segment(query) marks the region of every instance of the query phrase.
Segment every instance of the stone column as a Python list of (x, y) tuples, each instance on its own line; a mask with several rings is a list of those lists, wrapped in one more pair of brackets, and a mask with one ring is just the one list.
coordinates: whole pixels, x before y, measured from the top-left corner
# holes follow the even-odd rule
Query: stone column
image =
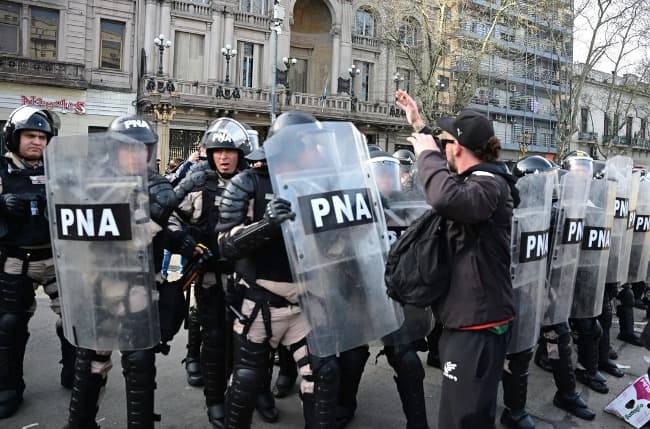
[(144, 27), (144, 35), (143, 46), (145, 50), (147, 58), (146, 69), (146, 74), (155, 74), (156, 70), (157, 55), (157, 51), (155, 50), (154, 39), (157, 35), (155, 32), (155, 25), (157, 13), (156, 0), (147, 0), (145, 8)]
[[(160, 26), (158, 34), (163, 34), (167, 40), (174, 41), (174, 35), (172, 34), (171, 23), (171, 0), (164, 0), (161, 2), (160, 15)], [(167, 49), (163, 56), (163, 73), (171, 77), (173, 65), (173, 60), (170, 49)]]
[(339, 25), (334, 25), (331, 30), (332, 38), (332, 64), (331, 68), (330, 89), (330, 94), (336, 94), (338, 83), (338, 79), (340, 75), (340, 49), (341, 41), (340, 37), (341, 29)]

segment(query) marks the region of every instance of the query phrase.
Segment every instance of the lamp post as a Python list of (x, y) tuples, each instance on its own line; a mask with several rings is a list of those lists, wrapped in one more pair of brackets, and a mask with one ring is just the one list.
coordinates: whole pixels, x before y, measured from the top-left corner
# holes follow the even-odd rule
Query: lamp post
[(172, 42), (169, 40), (165, 40), (165, 35), (161, 34), (154, 39), (154, 44), (158, 47), (159, 51), (159, 65), (157, 75), (162, 77), (163, 73), (163, 58), (164, 50), (172, 46)]
[(163, 101), (160, 93), (157, 90), (151, 93), (151, 99), (152, 103), (151, 107), (156, 121), (160, 121), (162, 125), (160, 140), (161, 142), (161, 150), (160, 173), (163, 174), (168, 161), (168, 146), (167, 137), (169, 124), (173, 119), (176, 112), (176, 104), (178, 96), (174, 91)]
[(285, 17), (285, 8), (280, 4), (279, 0), (274, 0), (273, 17), (271, 22), (270, 29), (274, 34), (273, 60), (272, 75), (270, 109), (270, 120), (271, 126), (274, 122), (276, 117), (275, 113), (276, 101), (277, 67), (278, 43), (278, 36), (281, 32), (281, 25)]
[(441, 91), (445, 91), (446, 84), (439, 79), (436, 81), (435, 88), (436, 92), (435, 93), (435, 109), (439, 109), (440, 108), (439, 101), (439, 95)]
[(225, 57), (226, 61), (226, 71), (225, 82), (226, 84), (230, 83), (229, 67), (230, 59), (237, 55), (237, 50), (230, 47), (232, 46), (228, 44), (223, 48), (221, 50), (221, 54)]
[(399, 74), (401, 73), (397, 72), (396, 72), (393, 77), (393, 80), (395, 84), (395, 87), (396, 91), (399, 90), (399, 86), (400, 82), (404, 81), (404, 77)]
[(297, 59), (292, 57), (283, 57), (283, 59), (282, 60), (285, 66), (287, 73), (287, 86), (288, 84), (288, 74), (291, 67), (291, 66), (296, 64), (297, 63)]
[(353, 64), (352, 64), (348, 71), (349, 74), (351, 79), (350, 88), (350, 92), (351, 98), (355, 99), (354, 98), (355, 94), (354, 93), (354, 78), (360, 74), (361, 72), (362, 71), (358, 68)]

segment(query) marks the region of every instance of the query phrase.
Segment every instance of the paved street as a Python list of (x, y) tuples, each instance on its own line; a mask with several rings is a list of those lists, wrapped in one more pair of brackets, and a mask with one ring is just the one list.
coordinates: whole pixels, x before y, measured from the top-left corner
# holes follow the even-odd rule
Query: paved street
[[(38, 310), (30, 325), (31, 336), (25, 361), (25, 379), (27, 386), (24, 405), (14, 417), (0, 422), (0, 428), (15, 429), (36, 428), (40, 429), (61, 428), (65, 422), (70, 393), (59, 385), (59, 343), (54, 331), (55, 316), (49, 308), (47, 298), (38, 293)], [(643, 360), (650, 352), (613, 340), (620, 356), (617, 362), (631, 366), (623, 379), (610, 379), (611, 394), (601, 395), (578, 385), (590, 405), (599, 411), (595, 422), (583, 422), (555, 408), (551, 403), (555, 389), (551, 376), (532, 364), (529, 396), (529, 410), (535, 418), (538, 429), (600, 428), (607, 429), (630, 428), (624, 422), (602, 411), (606, 404), (627, 384), (646, 371), (648, 364)], [(201, 390), (190, 387), (185, 383), (185, 375), (181, 362), (185, 350), (186, 332), (182, 330), (173, 343), (171, 355), (158, 357), (158, 389), (156, 393), (156, 412), (163, 414), (159, 428), (188, 428), (209, 429)], [(373, 346), (371, 357), (367, 365), (358, 397), (359, 406), (355, 420), (348, 428), (404, 428), (405, 424), (398, 395), (392, 377), (392, 371), (383, 357), (375, 364), (375, 356), (379, 349)], [(109, 376), (109, 382), (98, 416), (102, 428), (125, 428), (124, 391), (119, 356), (113, 356), (114, 367)], [(281, 414), (280, 421), (274, 425), (263, 423), (256, 417), (253, 428), (302, 428), (297, 394), (276, 402)], [(426, 367), (426, 392), (430, 427), (435, 429), (441, 381), (441, 374), (437, 369)], [(637, 322), (637, 330), (641, 330), (644, 322)], [(641, 320), (641, 312), (637, 310), (637, 320)], [(617, 330), (616, 326), (612, 331), (615, 337)]]

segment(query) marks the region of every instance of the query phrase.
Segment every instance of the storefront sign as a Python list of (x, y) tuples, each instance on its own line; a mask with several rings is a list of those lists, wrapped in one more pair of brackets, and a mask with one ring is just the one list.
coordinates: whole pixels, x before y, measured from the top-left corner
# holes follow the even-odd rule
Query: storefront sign
[(81, 115), (86, 113), (85, 101), (69, 101), (64, 98), (59, 100), (45, 100), (41, 97), (21, 95), (22, 105), (37, 105), (49, 110), (53, 110), (56, 109), (64, 113), (70, 112)]

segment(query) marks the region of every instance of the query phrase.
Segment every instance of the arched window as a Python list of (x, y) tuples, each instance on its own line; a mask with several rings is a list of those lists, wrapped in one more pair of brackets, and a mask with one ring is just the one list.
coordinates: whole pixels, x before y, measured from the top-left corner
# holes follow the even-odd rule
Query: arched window
[(355, 20), (355, 29), (354, 34), (367, 37), (375, 37), (375, 18), (372, 10), (366, 7), (362, 7), (356, 11)]
[(415, 47), (417, 40), (417, 21), (412, 18), (406, 18), (401, 25), (400, 23), (399, 32), (399, 41), (405, 46), (410, 48)]

